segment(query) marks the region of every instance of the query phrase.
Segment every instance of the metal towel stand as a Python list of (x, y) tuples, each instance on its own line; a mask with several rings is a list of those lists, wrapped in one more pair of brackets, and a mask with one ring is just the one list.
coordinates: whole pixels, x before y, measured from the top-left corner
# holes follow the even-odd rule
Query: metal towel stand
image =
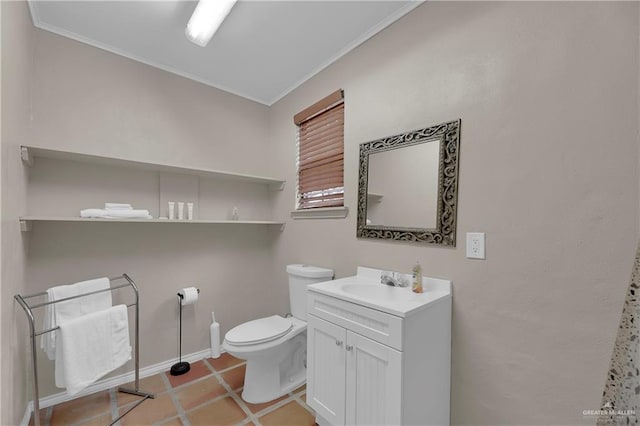
[(135, 303), (128, 304), (127, 307), (135, 306), (135, 389), (130, 389), (119, 387), (118, 391), (143, 397), (140, 401), (112, 422), (111, 426), (147, 399), (154, 399), (154, 394), (144, 392), (139, 389), (139, 294), (138, 289), (133, 280), (127, 274), (123, 274), (114, 278), (109, 278), (110, 282), (121, 280), (126, 280), (126, 283), (121, 284), (108, 288), (94, 291), (74, 296), (46, 302), (31, 305), (25, 300), (35, 297), (47, 295), (46, 291), (24, 296), (20, 295), (15, 295), (14, 297), (26, 313), (29, 321), (31, 344), (33, 376), (33, 413), (35, 426), (40, 426), (40, 408), (37, 366), (36, 337), (40, 335), (54, 331), (60, 328), (59, 326), (37, 332), (35, 330), (33, 309), (102, 292), (110, 291), (129, 286), (134, 290), (135, 296)]

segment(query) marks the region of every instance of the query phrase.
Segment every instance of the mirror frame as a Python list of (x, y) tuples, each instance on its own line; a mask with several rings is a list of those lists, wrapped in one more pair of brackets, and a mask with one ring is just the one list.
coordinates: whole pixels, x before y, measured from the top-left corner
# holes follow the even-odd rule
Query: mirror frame
[[(360, 144), (357, 226), (357, 237), (442, 245), (456, 247), (457, 202), (459, 159), (459, 151), (461, 119), (433, 126), (367, 142)], [(416, 228), (366, 224), (369, 163), (369, 155), (427, 142), (436, 140), (440, 140), (438, 175), (438, 196), (436, 228)]]

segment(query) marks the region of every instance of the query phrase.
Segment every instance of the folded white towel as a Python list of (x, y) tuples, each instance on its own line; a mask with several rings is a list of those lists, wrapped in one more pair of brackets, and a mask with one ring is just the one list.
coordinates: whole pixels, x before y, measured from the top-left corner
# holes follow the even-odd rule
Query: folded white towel
[(95, 312), (64, 322), (60, 326), (60, 344), (57, 348), (56, 363), (56, 373), (60, 367), (63, 371), (64, 384), (69, 395), (76, 394), (106, 374), (121, 366), (131, 359), (131, 348), (129, 338), (128, 318), (126, 305), (122, 304), (107, 309)]
[(103, 207), (107, 210), (132, 210), (133, 208), (131, 204), (121, 203), (105, 203), (105, 207)]
[[(43, 327), (44, 330), (56, 327), (62, 322), (93, 312), (110, 308), (112, 305), (112, 295), (109, 290), (99, 293), (49, 305), (45, 305)], [(52, 301), (87, 293), (98, 290), (106, 289), (110, 287), (110, 283), (108, 278), (100, 278), (91, 280), (79, 282), (75, 284), (58, 286), (47, 290), (47, 301)], [(41, 341), (41, 347), (46, 353), (50, 360), (55, 359), (56, 349), (56, 339), (57, 331), (42, 334)]]
[(80, 216), (84, 218), (103, 218), (114, 219), (119, 218), (124, 219), (128, 218), (137, 219), (151, 219), (151, 217), (148, 210), (141, 210), (114, 209), (85, 209), (80, 211)]

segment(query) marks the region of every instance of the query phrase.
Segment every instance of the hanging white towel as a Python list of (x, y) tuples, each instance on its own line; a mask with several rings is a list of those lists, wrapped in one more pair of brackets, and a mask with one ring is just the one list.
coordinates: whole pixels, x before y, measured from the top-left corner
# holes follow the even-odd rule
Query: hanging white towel
[(131, 359), (131, 345), (130, 347), (127, 307), (123, 304), (67, 321), (60, 324), (60, 338), (58, 342), (56, 358), (56, 374), (61, 367), (65, 385), (70, 396), (76, 394), (106, 374), (121, 366)]
[[(45, 306), (44, 315), (43, 330), (54, 328), (62, 322), (93, 312), (110, 308), (112, 305), (112, 296), (110, 290), (99, 293)], [(58, 286), (47, 290), (47, 301), (53, 301), (88, 293), (99, 290), (110, 288), (110, 283), (108, 278), (99, 278), (91, 280), (79, 282), (75, 284)], [(45, 352), (50, 360), (54, 360), (56, 352), (56, 341), (57, 331), (42, 334), (41, 341), (41, 347)]]

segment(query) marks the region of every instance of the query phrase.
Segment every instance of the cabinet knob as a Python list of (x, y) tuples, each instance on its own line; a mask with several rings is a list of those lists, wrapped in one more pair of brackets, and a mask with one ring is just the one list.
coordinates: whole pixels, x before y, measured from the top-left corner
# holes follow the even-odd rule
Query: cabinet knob
[(347, 351), (351, 351), (353, 348), (353, 346), (351, 345), (346, 345), (346, 349)]
[(341, 341), (336, 340), (336, 342), (335, 340), (336, 346), (342, 346), (343, 342)]

